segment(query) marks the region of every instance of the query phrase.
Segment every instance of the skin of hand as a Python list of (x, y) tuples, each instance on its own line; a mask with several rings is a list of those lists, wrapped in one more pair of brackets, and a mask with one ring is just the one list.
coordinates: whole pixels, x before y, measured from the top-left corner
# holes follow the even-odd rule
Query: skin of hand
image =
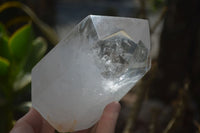
[[(50, 125), (48, 123), (45, 119), (43, 119), (41, 115), (33, 108), (31, 108), (29, 112), (24, 116), (22, 118), (18, 120), (13, 128), (10, 132), (11, 133), (54, 133), (55, 131), (55, 129)], [(75, 133), (114, 133), (115, 131), (115, 127), (120, 110), (121, 106), (120, 106), (119, 102), (112, 102), (106, 106), (100, 119), (99, 122), (92, 127), (88, 129), (80, 131), (74, 132)]]

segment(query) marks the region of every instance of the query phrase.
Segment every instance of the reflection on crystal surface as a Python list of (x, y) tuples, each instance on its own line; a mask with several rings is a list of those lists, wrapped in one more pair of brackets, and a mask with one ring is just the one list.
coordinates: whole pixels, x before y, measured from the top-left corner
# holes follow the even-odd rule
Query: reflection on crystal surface
[(99, 16), (91, 15), (87, 17), (80, 23), (53, 49), (32, 69), (32, 99), (33, 107), (37, 109), (46, 120), (56, 129), (61, 132), (67, 132), (71, 130), (82, 130), (90, 127), (98, 121), (105, 106), (109, 103), (116, 100), (120, 100), (150, 68), (149, 53), (150, 48), (149, 29), (147, 20), (138, 19), (117, 17)]

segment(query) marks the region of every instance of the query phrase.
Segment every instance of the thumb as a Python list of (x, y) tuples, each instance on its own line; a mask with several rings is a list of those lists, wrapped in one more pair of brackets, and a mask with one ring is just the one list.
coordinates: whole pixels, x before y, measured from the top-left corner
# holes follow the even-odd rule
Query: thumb
[(115, 127), (118, 117), (121, 107), (119, 103), (120, 102), (113, 102), (109, 104), (105, 107), (105, 108), (100, 120), (98, 124), (96, 129), (96, 133), (114, 133), (115, 131)]

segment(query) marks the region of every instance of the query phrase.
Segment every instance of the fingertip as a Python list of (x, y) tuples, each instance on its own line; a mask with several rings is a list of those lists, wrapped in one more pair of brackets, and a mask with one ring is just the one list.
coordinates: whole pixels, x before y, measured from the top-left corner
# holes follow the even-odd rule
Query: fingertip
[(120, 112), (121, 106), (119, 102), (117, 101), (115, 101), (111, 103), (106, 106), (105, 110), (108, 110), (112, 112)]
[(97, 133), (114, 133), (115, 127), (118, 117), (121, 107), (122, 106), (118, 103), (120, 102), (113, 102), (109, 104), (108, 104), (105, 108), (102, 115), (100, 120), (98, 124), (97, 131)]

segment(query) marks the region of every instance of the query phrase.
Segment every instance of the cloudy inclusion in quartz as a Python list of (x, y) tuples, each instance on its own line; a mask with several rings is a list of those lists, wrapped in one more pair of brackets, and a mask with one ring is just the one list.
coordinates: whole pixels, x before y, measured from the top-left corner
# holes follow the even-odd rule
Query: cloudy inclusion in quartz
[(149, 28), (147, 20), (128, 18), (118, 17), (98, 16), (90, 15), (83, 20), (38, 63), (32, 70), (32, 105), (52, 126), (60, 132), (66, 132), (87, 129), (96, 123), (99, 119), (105, 106), (111, 102), (120, 100), (135, 84), (150, 68), (150, 60), (149, 58), (150, 44)]

